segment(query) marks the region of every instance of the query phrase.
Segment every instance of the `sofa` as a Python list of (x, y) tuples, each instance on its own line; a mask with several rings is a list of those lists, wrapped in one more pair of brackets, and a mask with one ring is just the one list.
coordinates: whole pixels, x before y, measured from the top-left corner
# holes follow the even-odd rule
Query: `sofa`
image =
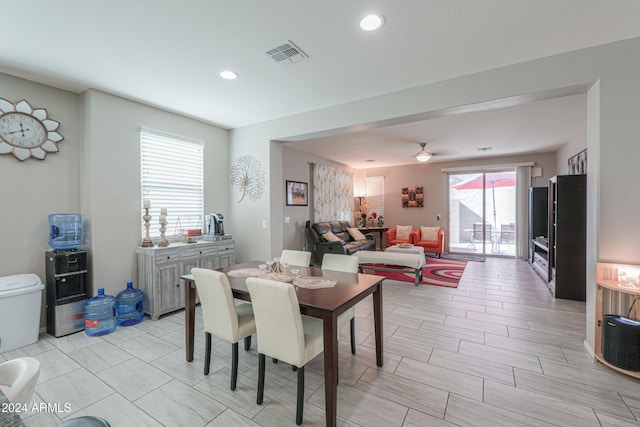
[(425, 253), (432, 253), (437, 254), (439, 258), (443, 252), (444, 246), (444, 231), (442, 228), (438, 231), (437, 240), (435, 241), (421, 241), (421, 229), (419, 228), (411, 231), (411, 243), (415, 246), (419, 246), (423, 247)]
[[(376, 242), (373, 234), (365, 234), (366, 240), (354, 240), (347, 230), (347, 228), (352, 228), (350, 224), (346, 221), (340, 221), (320, 222), (311, 224), (307, 220), (306, 225), (307, 234), (312, 246), (312, 250), (314, 258), (317, 262), (322, 262), (325, 253), (329, 253), (351, 255), (361, 250), (365, 250), (376, 251)], [(340, 240), (335, 242), (329, 242), (322, 235), (330, 231)]]

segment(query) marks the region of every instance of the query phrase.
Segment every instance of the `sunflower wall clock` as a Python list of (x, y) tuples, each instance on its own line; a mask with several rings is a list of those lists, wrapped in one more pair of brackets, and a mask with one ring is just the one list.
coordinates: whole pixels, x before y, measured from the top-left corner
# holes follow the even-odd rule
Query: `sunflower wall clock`
[(12, 103), (0, 97), (0, 154), (11, 154), (17, 159), (22, 161), (31, 157), (44, 160), (48, 153), (58, 152), (57, 143), (65, 138), (57, 131), (61, 123), (49, 118), (46, 110), (41, 108), (33, 108), (25, 99), (12, 104)]

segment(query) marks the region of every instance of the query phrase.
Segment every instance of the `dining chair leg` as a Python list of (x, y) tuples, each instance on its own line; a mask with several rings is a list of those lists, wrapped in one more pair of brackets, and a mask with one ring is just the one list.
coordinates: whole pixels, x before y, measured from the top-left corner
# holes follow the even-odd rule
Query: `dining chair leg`
[(210, 370), (211, 352), (211, 334), (206, 332), (205, 333), (205, 354), (204, 371), (204, 375), (208, 375)]
[(252, 337), (250, 334), (247, 338), (246, 336), (244, 340), (244, 345), (245, 351), (249, 351), (250, 347), (251, 347)]
[(265, 374), (265, 354), (259, 354), (259, 367), (258, 380), (257, 401), (257, 405), (261, 405), (263, 401), (264, 388)]
[(303, 416), (304, 394), (304, 366), (298, 367), (297, 372), (297, 397), (296, 418), (296, 424), (301, 426)]
[(351, 350), (352, 354), (356, 354), (355, 334), (355, 318), (351, 318), (350, 321), (350, 331), (351, 337), (350, 335), (351, 341)]
[(238, 366), (238, 344), (237, 342), (232, 344), (232, 364), (231, 383), (230, 388), (232, 391), (236, 389), (237, 382)]

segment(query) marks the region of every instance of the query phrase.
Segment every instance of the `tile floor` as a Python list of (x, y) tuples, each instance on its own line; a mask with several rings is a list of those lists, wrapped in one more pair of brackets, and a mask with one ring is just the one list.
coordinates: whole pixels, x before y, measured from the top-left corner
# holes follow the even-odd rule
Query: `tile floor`
[[(585, 337), (585, 303), (552, 299), (541, 280), (524, 261), (489, 259), (485, 262), (470, 262), (457, 289), (387, 281), (384, 290), (385, 364), (379, 369), (375, 363), (371, 302), (366, 300), (357, 306), (357, 355), (350, 355), (347, 328), (342, 333), (338, 405), (339, 425), (376, 426), (621, 426), (640, 425), (640, 381), (593, 363), (582, 343)], [(36, 390), (35, 402), (58, 403), (61, 411), (28, 413), (23, 416), (26, 426), (54, 426), (64, 420), (83, 415), (97, 415), (109, 420), (112, 426), (272, 426), (295, 425), (295, 374), (286, 363), (268, 363), (264, 405), (255, 405), (257, 366), (255, 343), (249, 353), (240, 348), (239, 377), (236, 392), (229, 391), (230, 345), (220, 341), (215, 343), (210, 376), (202, 376), (204, 335), (199, 311), (197, 315), (196, 356), (192, 363), (185, 362), (183, 315), (182, 311), (154, 322), (147, 319), (137, 326), (121, 328), (106, 336), (89, 338), (83, 332), (58, 339), (45, 335), (32, 346), (0, 354), (0, 361), (28, 354), (41, 360), (42, 370)], [(303, 426), (324, 426), (324, 397), (322, 377), (322, 355), (308, 365)]]

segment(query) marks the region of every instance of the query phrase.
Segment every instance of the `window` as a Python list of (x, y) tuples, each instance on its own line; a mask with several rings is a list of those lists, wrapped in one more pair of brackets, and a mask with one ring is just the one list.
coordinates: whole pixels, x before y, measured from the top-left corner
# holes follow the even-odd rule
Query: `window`
[[(166, 235), (171, 236), (181, 229), (203, 229), (203, 142), (143, 129), (140, 133), (141, 161), (141, 207), (144, 200), (149, 200), (151, 206), (150, 211), (151, 218), (150, 236), (157, 239), (160, 235), (158, 221), (161, 208), (167, 208), (167, 226)], [(142, 233), (144, 238), (145, 231), (143, 222)]]
[(377, 177), (367, 177), (366, 182), (366, 190), (367, 210), (369, 216), (372, 212), (376, 212), (377, 216), (384, 216), (384, 177), (381, 176)]

